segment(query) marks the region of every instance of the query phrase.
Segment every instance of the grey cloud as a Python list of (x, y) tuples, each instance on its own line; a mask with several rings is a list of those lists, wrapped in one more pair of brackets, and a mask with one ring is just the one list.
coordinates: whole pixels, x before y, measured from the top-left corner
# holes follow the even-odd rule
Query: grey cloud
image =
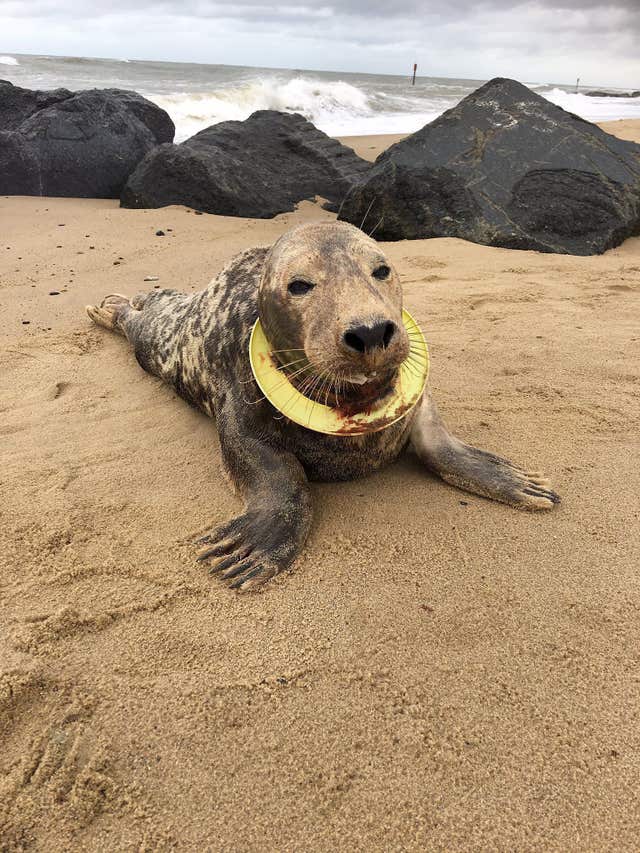
[(338, 4), (329, 2), (316, 4), (288, 2), (274, 4), (268, 0), (188, 0), (179, 3), (174, 0), (103, 0), (89, 3), (78, 0), (6, 0), (0, 5), (0, 10), (6, 17), (70, 17), (97, 18), (114, 14), (120, 11), (128, 13), (149, 12), (154, 15), (171, 15), (183, 17), (204, 17), (249, 18), (254, 15), (269, 15), (279, 18), (320, 18), (324, 16), (373, 18), (388, 20), (409, 17), (415, 22), (423, 18), (449, 18), (466, 13), (475, 16), (478, 12), (515, 11), (520, 6), (524, 8), (538, 7), (549, 12), (561, 12), (565, 10), (587, 11), (593, 9), (602, 9), (612, 13), (618, 11), (636, 13), (640, 12), (638, 0), (547, 0), (535, 0), (531, 2), (515, 3), (511, 0), (432, 0), (428, 3), (417, 0), (349, 0)]
[[(410, 57), (419, 58), (428, 73), (459, 74), (458, 67), (475, 78), (495, 72), (515, 76), (519, 73), (546, 73), (547, 67), (570, 78), (576, 68), (588, 68), (592, 79), (612, 83), (617, 75), (633, 86), (640, 77), (640, 61), (636, 58), (640, 31), (639, 0), (493, 0), (354, 0), (309, 2), (254, 0), (49, 0), (0, 0), (0, 28), (3, 51), (13, 49), (5, 34), (13, 28), (33, 52), (80, 51), (97, 55), (120, 55), (116, 51), (147, 58), (211, 61), (203, 41), (207, 38), (217, 45), (217, 55), (224, 57), (219, 40), (235, 45), (230, 61), (298, 66), (302, 59), (310, 67), (402, 69)], [(73, 41), (73, 33), (88, 33), (86, 42)], [(59, 42), (51, 46), (54, 31)]]

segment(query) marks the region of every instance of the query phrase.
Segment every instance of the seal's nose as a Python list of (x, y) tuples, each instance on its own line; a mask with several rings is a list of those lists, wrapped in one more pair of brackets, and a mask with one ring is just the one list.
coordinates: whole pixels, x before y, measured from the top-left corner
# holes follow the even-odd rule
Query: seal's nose
[(367, 350), (388, 347), (396, 331), (396, 326), (393, 322), (383, 321), (369, 326), (361, 325), (356, 327), (352, 327), (343, 335), (343, 341), (348, 348), (359, 353), (363, 353)]

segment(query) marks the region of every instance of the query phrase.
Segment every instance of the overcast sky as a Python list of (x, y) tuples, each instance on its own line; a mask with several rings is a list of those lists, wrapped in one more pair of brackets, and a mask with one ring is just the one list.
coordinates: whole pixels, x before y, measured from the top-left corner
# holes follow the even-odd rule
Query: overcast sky
[(169, 60), (279, 67), (405, 74), (415, 60), (424, 75), (483, 79), (498, 75), (517, 78), (523, 81), (572, 83), (579, 75), (584, 83), (640, 88), (640, 0), (533, 0), (521, 3), (504, 0), (357, 0), (311, 3), (288, 0), (280, 6), (258, 0), (182, 0), (0, 0), (0, 53), (31, 53)]

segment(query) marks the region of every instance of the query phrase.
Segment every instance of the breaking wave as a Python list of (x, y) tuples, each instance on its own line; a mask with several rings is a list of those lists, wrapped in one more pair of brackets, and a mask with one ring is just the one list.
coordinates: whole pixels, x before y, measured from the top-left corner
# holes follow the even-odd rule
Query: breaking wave
[(6, 55), (0, 55), (0, 65), (15, 66), (19, 66), (20, 64), (16, 58), (12, 56)]
[(626, 118), (640, 118), (640, 98), (591, 97), (581, 93), (574, 93), (555, 87), (545, 91), (538, 91), (542, 96), (566, 110), (590, 121), (595, 122), (614, 120)]
[(202, 93), (160, 95), (146, 94), (169, 113), (176, 124), (178, 142), (214, 123), (230, 120), (244, 120), (255, 111), (268, 109), (301, 114), (325, 132), (334, 135), (405, 132), (416, 129), (442, 112), (442, 101), (398, 96), (375, 90), (367, 91), (344, 81), (324, 81), (301, 76), (286, 80), (274, 78), (257, 78), (240, 85), (230, 86)]

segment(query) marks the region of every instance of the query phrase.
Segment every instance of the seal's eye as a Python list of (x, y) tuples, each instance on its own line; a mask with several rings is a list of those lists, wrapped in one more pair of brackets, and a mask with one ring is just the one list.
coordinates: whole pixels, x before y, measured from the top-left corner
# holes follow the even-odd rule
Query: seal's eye
[(388, 278), (391, 272), (390, 268), (386, 265), (381, 265), (374, 270), (372, 274), (374, 278), (380, 280), (384, 280)]
[(313, 289), (314, 285), (312, 283), (302, 280), (295, 280), (290, 282), (288, 286), (288, 290), (292, 295), (299, 296), (304, 295)]

